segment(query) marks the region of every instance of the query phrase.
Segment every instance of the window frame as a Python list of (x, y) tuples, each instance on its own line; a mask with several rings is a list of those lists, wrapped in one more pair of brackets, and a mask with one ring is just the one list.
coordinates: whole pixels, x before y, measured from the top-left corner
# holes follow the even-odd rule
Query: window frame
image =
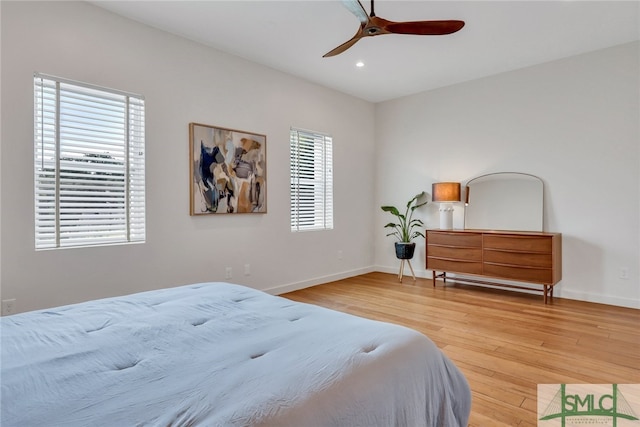
[(145, 101), (144, 96), (34, 72), (34, 233), (36, 250), (98, 246), (133, 243), (146, 242), (145, 125)]
[[(290, 177), (291, 183), (290, 192), (291, 232), (327, 230), (332, 230), (334, 225), (333, 192), (333, 137), (325, 133), (290, 127)], [(303, 151), (307, 154), (306, 158), (302, 157)]]

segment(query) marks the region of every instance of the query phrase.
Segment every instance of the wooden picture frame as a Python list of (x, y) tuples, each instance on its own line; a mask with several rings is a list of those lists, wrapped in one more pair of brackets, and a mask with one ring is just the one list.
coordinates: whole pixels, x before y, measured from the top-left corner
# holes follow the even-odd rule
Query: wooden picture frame
[(190, 215), (204, 215), (224, 213), (267, 213), (266, 184), (266, 135), (190, 122), (189, 126), (190, 170)]

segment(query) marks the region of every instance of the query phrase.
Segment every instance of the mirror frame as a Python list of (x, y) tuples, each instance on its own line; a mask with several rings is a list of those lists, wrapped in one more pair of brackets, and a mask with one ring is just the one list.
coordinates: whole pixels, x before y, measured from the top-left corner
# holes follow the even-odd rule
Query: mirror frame
[[(531, 231), (542, 232), (544, 228), (544, 184), (541, 178), (532, 174), (516, 172), (497, 172), (481, 175), (470, 179), (465, 185), (464, 229), (489, 229), (515, 231)], [(483, 180), (490, 181), (495, 178), (509, 186), (509, 177), (513, 178), (513, 181), (520, 180), (527, 183), (534, 191), (535, 201), (530, 197), (525, 197), (525, 192), (519, 192), (516, 186), (508, 192), (516, 197), (510, 198), (504, 198), (500, 195), (492, 198), (490, 203), (485, 202), (485, 206), (480, 206), (484, 209), (480, 220), (475, 220), (469, 228), (469, 213), (470, 191), (470, 186), (475, 180), (477, 185)], [(481, 222), (483, 226), (478, 226), (478, 222)], [(539, 181), (539, 190), (537, 187)]]

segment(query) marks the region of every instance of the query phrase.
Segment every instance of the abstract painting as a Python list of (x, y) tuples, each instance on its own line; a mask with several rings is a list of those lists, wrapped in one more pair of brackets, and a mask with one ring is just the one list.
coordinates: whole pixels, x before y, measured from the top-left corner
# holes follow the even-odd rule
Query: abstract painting
[(190, 215), (226, 213), (266, 213), (266, 135), (194, 123), (189, 123), (190, 145)]

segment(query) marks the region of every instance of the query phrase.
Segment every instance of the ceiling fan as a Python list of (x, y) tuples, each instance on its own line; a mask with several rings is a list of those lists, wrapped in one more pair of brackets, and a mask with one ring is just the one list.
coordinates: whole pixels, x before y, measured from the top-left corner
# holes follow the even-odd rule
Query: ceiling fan
[(397, 22), (391, 21), (375, 16), (374, 7), (374, 0), (371, 0), (371, 13), (368, 15), (359, 0), (341, 0), (346, 8), (358, 18), (360, 22), (360, 26), (357, 32), (351, 39), (328, 52), (322, 57), (329, 57), (337, 55), (344, 52), (362, 38), (365, 37), (387, 34), (431, 35), (444, 35), (453, 33), (458, 31), (465, 25), (464, 21), (454, 20), (419, 21), (401, 22)]

